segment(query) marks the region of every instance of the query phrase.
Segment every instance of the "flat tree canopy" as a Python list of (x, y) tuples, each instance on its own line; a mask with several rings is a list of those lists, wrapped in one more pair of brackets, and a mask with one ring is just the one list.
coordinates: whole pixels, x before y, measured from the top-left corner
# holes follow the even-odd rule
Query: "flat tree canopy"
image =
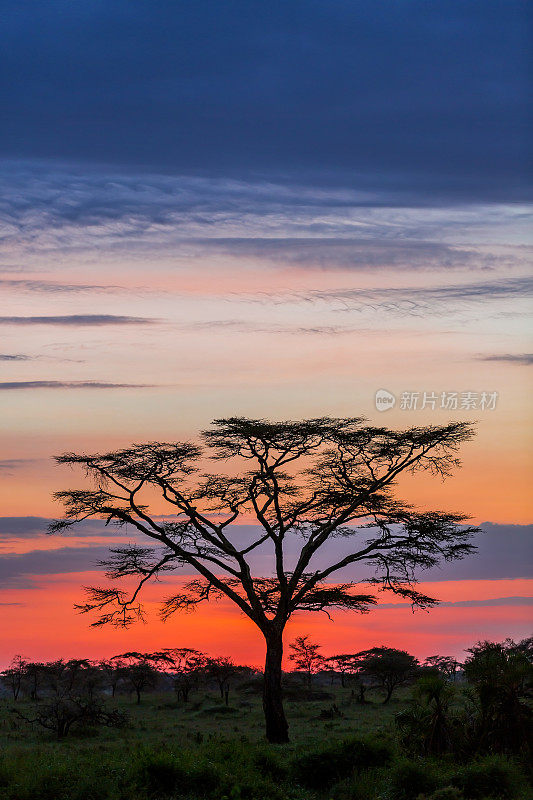
[[(268, 739), (287, 742), (288, 730), (281, 699), (281, 667), (284, 627), (294, 611), (367, 610), (378, 601), (370, 589), (389, 590), (422, 608), (437, 602), (416, 590), (417, 573), (442, 561), (461, 558), (473, 550), (469, 541), (474, 528), (465, 526), (464, 515), (416, 509), (393, 496), (394, 481), (402, 472), (427, 471), (444, 479), (459, 464), (457, 453), (461, 444), (472, 437), (471, 425), (461, 422), (396, 431), (367, 425), (363, 418), (329, 418), (276, 422), (235, 417), (215, 420), (210, 430), (202, 432), (199, 442), (137, 444), (113, 452), (90, 455), (68, 453), (57, 457), (57, 463), (82, 466), (93, 487), (59, 492), (54, 496), (65, 504), (65, 517), (49, 528), (56, 533), (94, 516), (119, 526), (131, 525), (154, 546), (127, 545), (113, 548), (106, 566), (110, 586), (89, 588), (87, 600), (79, 610), (99, 613), (94, 623), (126, 626), (142, 616), (141, 590), (147, 582), (186, 565), (198, 574), (194, 579), (177, 583), (177, 590), (163, 601), (162, 618), (210, 599), (228, 598), (259, 627), (266, 641), (264, 704)], [(356, 581), (335, 578), (340, 570), (354, 564), (366, 564), (365, 591)], [(252, 562), (258, 552), (270, 551), (272, 569), (268, 574), (256, 575)], [(237, 524), (248, 523), (252, 517), (256, 524), (257, 535), (243, 543)], [(116, 585), (119, 580), (133, 576), (139, 580), (131, 593)], [(155, 497), (169, 508), (167, 519), (152, 510)], [(335, 557), (336, 548), (330, 546), (334, 539), (343, 539), (344, 555)], [(315, 564), (320, 550), (320, 568)]]

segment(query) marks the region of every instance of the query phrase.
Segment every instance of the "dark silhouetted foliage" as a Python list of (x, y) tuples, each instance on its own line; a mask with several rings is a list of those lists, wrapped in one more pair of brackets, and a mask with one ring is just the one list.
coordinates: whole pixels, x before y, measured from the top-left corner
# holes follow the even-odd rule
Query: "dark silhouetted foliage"
[[(464, 515), (417, 510), (395, 498), (392, 490), (400, 473), (426, 471), (446, 478), (459, 463), (456, 452), (473, 434), (470, 424), (461, 422), (396, 431), (368, 425), (362, 418), (327, 418), (280, 422), (234, 417), (214, 421), (212, 429), (202, 432), (200, 444), (150, 442), (111, 452), (91, 455), (68, 453), (57, 458), (58, 464), (79, 465), (92, 481), (92, 488), (68, 490), (55, 494), (65, 507), (65, 518), (51, 525), (50, 532), (61, 532), (93, 516), (118, 526), (130, 525), (156, 547), (134, 545), (114, 547), (105, 565), (110, 585), (90, 588), (80, 611), (99, 613), (94, 624), (127, 625), (144, 615), (139, 594), (146, 583), (183, 566), (191, 567), (198, 575), (165, 600), (162, 610), (163, 618), (211, 599), (228, 598), (257, 625), (266, 641), (264, 703), (267, 737), (274, 742), (288, 741), (288, 726), (282, 702), (281, 673), (284, 628), (294, 611), (330, 611), (337, 609), (365, 612), (377, 601), (374, 595), (362, 590), (355, 581), (334, 582), (339, 571), (352, 564), (366, 564), (369, 585), (388, 590), (420, 607), (430, 607), (437, 601), (415, 590), (420, 570), (470, 554), (473, 528), (464, 526)], [(335, 537), (344, 539), (347, 554), (313, 570), (314, 556)], [(268, 544), (272, 560), (272, 574), (253, 575), (248, 555)], [(245, 543), (234, 537), (234, 524), (251, 516), (258, 520), (259, 534)], [(155, 493), (168, 505), (169, 517), (164, 519), (149, 510)], [(287, 564), (286, 543), (297, 541), (301, 544), (294, 560)], [(121, 579), (137, 577), (137, 586), (131, 593), (116, 585)], [(224, 472), (203, 472), (207, 464), (213, 468), (221, 459), (226, 462)]]

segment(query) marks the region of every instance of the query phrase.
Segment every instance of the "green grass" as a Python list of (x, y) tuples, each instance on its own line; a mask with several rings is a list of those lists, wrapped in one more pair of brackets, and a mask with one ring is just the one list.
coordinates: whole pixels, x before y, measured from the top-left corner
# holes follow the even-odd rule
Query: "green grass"
[[(506, 800), (530, 798), (520, 769), (505, 759), (468, 770), (468, 765), (456, 765), (450, 760), (410, 759), (400, 750), (393, 717), (405, 704), (410, 692), (406, 689), (384, 707), (378, 700), (362, 707), (350, 699), (350, 690), (331, 687), (331, 700), (288, 702), (286, 708), (290, 726), (291, 743), (285, 747), (266, 744), (261, 702), (257, 695), (230, 694), (230, 711), (225, 710), (215, 694), (196, 693), (187, 704), (177, 703), (173, 694), (146, 694), (138, 707), (131, 698), (120, 696), (114, 704), (130, 713), (130, 723), (125, 729), (102, 729), (56, 741), (46, 732), (33, 730), (24, 722), (15, 720), (9, 712), (12, 702), (0, 700), (0, 799), (7, 800), (171, 800), (356, 800), (417, 800), (418, 795), (470, 799), (460, 792), (476, 783), (476, 769), (491, 773), (490, 786), (498, 782), (515, 794), (502, 795)], [(373, 761), (381, 746), (389, 749), (392, 763), (378, 767)], [(320, 780), (321, 766), (341, 754), (326, 783)], [(320, 714), (335, 702), (344, 716), (325, 720)], [(355, 747), (357, 768), (352, 769), (345, 756)], [(510, 775), (500, 775), (507, 763)]]

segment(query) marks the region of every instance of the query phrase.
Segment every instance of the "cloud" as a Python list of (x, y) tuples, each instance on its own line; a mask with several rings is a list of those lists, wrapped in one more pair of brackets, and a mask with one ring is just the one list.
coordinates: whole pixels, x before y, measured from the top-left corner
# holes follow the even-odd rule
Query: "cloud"
[[(481, 525), (482, 531), (474, 537), (473, 542), (478, 548), (477, 552), (461, 560), (443, 564), (419, 574), (419, 578), (425, 582), (530, 578), (533, 559), (533, 525), (506, 525), (487, 522)], [(20, 575), (22, 567), (27, 573), (36, 570), (33, 574), (51, 574), (55, 572), (54, 564), (60, 565), (62, 572), (87, 570), (94, 561), (105, 559), (107, 550), (99, 544), (92, 547), (72, 548), (60, 548), (60, 557), (56, 562), (52, 551), (37, 550), (21, 555), (10, 554), (0, 557), (0, 580), (6, 570), (16, 570), (13, 574)], [(44, 532), (49, 521), (42, 518), (23, 517), (19, 518), (0, 518), (0, 539), (7, 543), (12, 538), (29, 538)], [(327, 567), (347, 554), (348, 540), (340, 538), (330, 540), (327, 547), (318, 551), (310, 566), (312, 570)], [(269, 546), (262, 546), (255, 551), (250, 561), (254, 574), (268, 575), (274, 567)], [(236, 525), (226, 531), (235, 544), (242, 547), (250, 543), (257, 536), (258, 526), (248, 525)], [(79, 526), (80, 536), (118, 536), (116, 527), (105, 529), (103, 522), (95, 521)], [(340, 580), (363, 580), (369, 577), (369, 569), (363, 565), (353, 565), (334, 574)], [(299, 537), (287, 537), (286, 542), (287, 569), (291, 569), (302, 543)], [(362, 530), (357, 535), (359, 545), (368, 537), (368, 531)], [(181, 572), (188, 575), (192, 568), (186, 566)], [(126, 536), (137, 538), (133, 532), (127, 531)], [(78, 536), (78, 527), (72, 531)]]
[(17, 390), (61, 389), (127, 389), (154, 388), (154, 384), (128, 384), (104, 382), (92, 381), (74, 381), (36, 380), (34, 381), (22, 381), (0, 382), (0, 391)]
[[(454, 601), (443, 601), (439, 602), (439, 607), (457, 607), (472, 608), (483, 607), (506, 606), (529, 606), (533, 605), (533, 597), (521, 596), (508, 597)], [(380, 603), (376, 608), (386, 609), (390, 609), (406, 607), (412, 607), (409, 603)]]
[(29, 279), (14, 279), (0, 278), (0, 286), (9, 289), (56, 293), (67, 292), (97, 292), (101, 291), (106, 292), (110, 291), (125, 290), (125, 287), (113, 285), (91, 284), (73, 284), (61, 283), (52, 281)]
[[(24, 517), (0, 517), (0, 541), (7, 542), (14, 539), (30, 539), (47, 533), (48, 527), (53, 520), (49, 518), (28, 516)], [(126, 535), (130, 538), (134, 538), (138, 535), (135, 530), (128, 526), (121, 530), (120, 535), (116, 526), (106, 526), (104, 521), (98, 520), (86, 520), (77, 524), (73, 531), (77, 537), (104, 537), (115, 538)]]
[[(381, 238), (347, 236), (346, 232), (337, 238), (321, 236), (307, 237), (264, 238), (258, 237), (239, 238), (233, 237), (192, 240), (209, 255), (225, 254), (240, 259), (254, 258), (277, 265), (337, 270), (361, 270), (371, 268), (413, 270), (454, 269), (475, 267), (487, 269), (519, 262), (518, 253), (502, 253), (498, 255), (481, 251), (478, 247), (455, 246), (437, 241), (393, 238), (394, 232), (380, 224), (379, 217), (375, 216), (372, 223), (368, 220), (366, 226), (368, 234), (373, 227), (375, 233), (379, 232)], [(346, 230), (351, 229), (347, 220)], [(383, 214), (383, 224), (387, 215)]]
[(295, 302), (313, 303), (324, 302), (337, 305), (340, 310), (351, 311), (371, 310), (396, 314), (400, 316), (420, 316), (426, 314), (457, 312), (461, 307), (465, 308), (470, 304), (498, 300), (530, 298), (533, 294), (533, 281), (528, 277), (517, 277), (508, 279), (445, 285), (430, 287), (426, 286), (375, 288), (370, 289), (354, 288), (335, 290), (315, 290), (303, 292), (283, 292), (263, 293), (247, 299), (254, 302), (279, 304)]
[(188, 326), (183, 326), (183, 330), (211, 330), (232, 331), (242, 333), (263, 333), (280, 335), (284, 336), (293, 335), (326, 336), (333, 336), (350, 334), (356, 332), (361, 334), (362, 328), (355, 326), (331, 325), (297, 326), (292, 327), (276, 324), (266, 325), (244, 320), (209, 320), (209, 321), (194, 323)]
[(420, 579), (424, 581), (461, 580), (489, 580), (527, 578), (532, 577), (533, 551), (533, 525), (498, 524), (485, 522), (480, 525), (481, 530), (472, 540), (477, 548), (475, 553), (461, 560), (447, 563), (420, 573)]
[(491, 354), (493, 355), (478, 356), (478, 360), (493, 362), (498, 362), (522, 365), (533, 365), (533, 354)]
[(133, 174), (57, 164), (17, 161), (5, 164), (0, 175), (0, 214), (3, 230), (3, 270), (17, 275), (1, 279), (6, 289), (49, 293), (112, 292), (128, 291), (127, 286), (55, 281), (20, 275), (20, 264), (35, 264), (35, 269), (56, 268), (58, 255), (82, 259), (96, 268), (126, 256), (131, 263), (152, 261), (155, 254), (178, 266), (230, 263), (248, 270), (251, 260), (271, 269), (282, 268), (359, 271), (366, 269), (419, 270), (481, 270), (526, 268), (531, 249), (519, 244), (488, 246), (495, 240), (517, 243), (527, 225), (527, 208), (484, 204), (458, 209), (453, 206), (425, 207), (392, 206), (384, 192), (364, 192), (357, 187), (305, 186), (297, 182), (269, 181), (255, 175), (246, 180), (184, 175), (160, 175), (141, 171)]
[(68, 547), (46, 550), (35, 550), (21, 554), (6, 554), (0, 556), (0, 583), (18, 584), (22, 579), (25, 586), (32, 586), (33, 582), (28, 582), (28, 577), (63, 574), (90, 570), (96, 568), (99, 561), (106, 558), (108, 551), (105, 546), (73, 547)]
[(0, 462), (0, 472), (3, 472), (7, 474), (12, 474), (13, 471), (17, 469), (23, 468), (29, 464), (34, 463), (35, 459), (2, 459)]
[(119, 164), (124, 170), (149, 166), (163, 171), (240, 176), (259, 173), (271, 181), (286, 173), (301, 181), (383, 189), (391, 194), (460, 200), (482, 197), (515, 201), (532, 194), (523, 169), (528, 162), (528, 5), (520, 0), (500, 0), (481, 4), (472, 0), (413, 0), (406, 14), (404, 4), (289, 0), (262, 5), (237, 0), (230, 5), (204, 0), (185, 5), (163, 0), (156, 15), (151, 4), (136, 2), (103, 4), (42, 3), (32, 0), (17, 4), (5, 20), (3, 104), (11, 110), (0, 130), (1, 154)]
[(49, 325), (72, 326), (92, 326), (115, 325), (145, 325), (152, 324), (156, 321), (148, 318), (127, 316), (100, 314), (85, 314), (79, 315), (39, 316), (0, 316), (0, 324), (21, 325)]
[(25, 361), (33, 359), (31, 356), (19, 354), (0, 354), (0, 361), (12, 362), (15, 361)]

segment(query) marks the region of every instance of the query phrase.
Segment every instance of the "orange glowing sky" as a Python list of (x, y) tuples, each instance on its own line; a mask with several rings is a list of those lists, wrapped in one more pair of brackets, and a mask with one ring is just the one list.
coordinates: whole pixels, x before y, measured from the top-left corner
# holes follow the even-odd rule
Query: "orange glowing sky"
[[(1, 664), (17, 653), (36, 658), (82, 655), (99, 656), (134, 647), (189, 646), (259, 664), (263, 645), (249, 623), (224, 603), (162, 625), (155, 616), (156, 588), (149, 593), (150, 624), (121, 632), (94, 629), (72, 611), (93, 566), (87, 549), (87, 567), (54, 572), (41, 554), (58, 548), (101, 548), (107, 538), (44, 538), (45, 520), (60, 513), (51, 492), (78, 483), (82, 478), (52, 464), (51, 456), (66, 450), (91, 451), (146, 440), (192, 438), (215, 417), (240, 414), (281, 419), (324, 415), (360, 416), (395, 428), (464, 419), (477, 422), (478, 436), (463, 449), (463, 469), (445, 483), (423, 474), (400, 481), (400, 495), (422, 507), (463, 511), (477, 522), (494, 522), (503, 540), (511, 525), (531, 534), (531, 401), (528, 266), (528, 230), (523, 206), (475, 204), (433, 208), (367, 207), (336, 190), (302, 203), (298, 186), (285, 193), (282, 207), (269, 199), (275, 187), (251, 183), (239, 189), (198, 180), (191, 189), (191, 207), (201, 205), (205, 192), (216, 192), (217, 209), (201, 215), (173, 213), (171, 193), (166, 223), (140, 224), (134, 213), (116, 224), (104, 218), (81, 221), (50, 216), (41, 205), (19, 230), (9, 229), (3, 245), (0, 389), (2, 406), (0, 578)], [(491, 577), (449, 577), (431, 587), (446, 604), (426, 614), (402, 607), (378, 609), (367, 616), (294, 617), (288, 635), (309, 632), (330, 652), (383, 644), (405, 647), (421, 657), (441, 651), (457, 655), (477, 639), (527, 636), (531, 621), (528, 558), (499, 575), (495, 555)], [(402, 409), (400, 399), (403, 392), (434, 393), (498, 393), (493, 409)], [(383, 413), (374, 408), (376, 390), (385, 388), (397, 396), (396, 408)], [(61, 174), (66, 198), (78, 203), (77, 177), (65, 169)], [(40, 517), (37, 527), (21, 535), (7, 518)], [(121, 197), (134, 191), (120, 176), (108, 184)], [(159, 179), (152, 175), (148, 194)]]

